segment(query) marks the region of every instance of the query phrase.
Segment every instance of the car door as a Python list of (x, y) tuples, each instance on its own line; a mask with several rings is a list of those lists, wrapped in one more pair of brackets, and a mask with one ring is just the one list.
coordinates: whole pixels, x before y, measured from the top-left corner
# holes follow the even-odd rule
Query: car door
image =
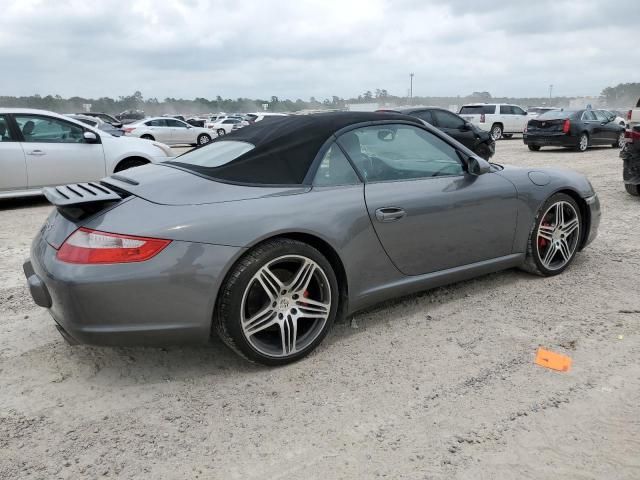
[(167, 124), (171, 127), (172, 131), (172, 138), (175, 143), (183, 144), (187, 144), (196, 143), (196, 140), (191, 138), (193, 130), (190, 127), (189, 129), (187, 124), (177, 119), (166, 119)]
[(496, 173), (488, 173), (478, 176), (468, 174), (456, 149), (438, 136), (419, 127), (405, 124), (387, 124), (363, 127), (343, 134), (338, 140), (365, 181), (365, 197), (369, 216), (385, 251), (399, 270), (407, 275), (418, 275), (456, 267), (512, 254), (517, 212), (516, 190), (513, 184)]
[(523, 132), (529, 118), (526, 111), (520, 107), (513, 105), (512, 110), (513, 132), (517, 133), (521, 133)]
[(14, 128), (8, 115), (0, 115), (0, 196), (8, 191), (15, 190), (24, 190), (28, 188), (27, 173), (25, 155)]
[(103, 146), (100, 142), (100, 136), (96, 134), (98, 141), (90, 144), (83, 136), (86, 129), (79, 125), (59, 118), (44, 115), (20, 114), (15, 114), (14, 118), (21, 135), (21, 144), (25, 154), (28, 183), (28, 188), (37, 188), (68, 183), (94, 181), (98, 180), (106, 175)]
[(504, 133), (512, 133), (515, 129), (513, 110), (511, 106), (507, 105), (500, 105), (499, 108), (500, 118), (503, 124), (504, 129)]
[(597, 118), (594, 111), (589, 109), (584, 111), (581, 118), (586, 127), (590, 137), (590, 141), (591, 145), (598, 145), (603, 143), (603, 129), (601, 123)]
[(445, 110), (434, 109), (432, 112), (437, 128), (458, 141), (468, 148), (473, 150), (476, 141), (475, 134), (472, 129), (468, 127), (464, 119), (452, 113)]
[(158, 118), (157, 119), (153, 119), (144, 123), (148, 126), (148, 129), (153, 138), (158, 141), (166, 144), (170, 144), (175, 143), (173, 140), (173, 136), (172, 127), (167, 124), (167, 120)]
[(608, 144), (617, 143), (618, 137), (620, 133), (620, 126), (615, 121), (615, 116), (611, 122), (612, 114), (602, 110), (594, 110), (594, 112), (596, 119), (599, 123), (598, 128), (600, 131), (602, 142)]

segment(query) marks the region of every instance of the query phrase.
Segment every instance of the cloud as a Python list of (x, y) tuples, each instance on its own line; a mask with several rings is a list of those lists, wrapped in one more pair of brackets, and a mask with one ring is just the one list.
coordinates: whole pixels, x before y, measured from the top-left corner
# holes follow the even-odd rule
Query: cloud
[(558, 95), (598, 94), (603, 87), (621, 82), (639, 81), (637, 72), (640, 56), (638, 49), (625, 47), (637, 34), (640, 2), (627, 3), (623, 8), (599, 1), (540, 1), (482, 2), (421, 0), (323, 1), (281, 0), (277, 2), (250, 1), (186, 0), (180, 1), (120, 0), (54, 2), (34, 0), (0, 0), (0, 95), (59, 94), (65, 96), (118, 96), (141, 90), (146, 97), (239, 97), (324, 98), (333, 95), (348, 97), (381, 87), (397, 95), (406, 94), (410, 72), (414, 72), (414, 95), (465, 95), (473, 91), (489, 91), (495, 95), (544, 96), (550, 83)]

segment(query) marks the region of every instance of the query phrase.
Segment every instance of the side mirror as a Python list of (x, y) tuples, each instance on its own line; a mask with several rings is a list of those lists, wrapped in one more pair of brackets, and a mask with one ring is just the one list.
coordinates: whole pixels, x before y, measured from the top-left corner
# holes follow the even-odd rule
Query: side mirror
[(490, 172), (491, 168), (490, 163), (483, 159), (477, 156), (469, 156), (467, 160), (467, 167), (468, 173), (472, 175), (477, 176)]
[(472, 125), (468, 122), (464, 122), (466, 123), (462, 126), (461, 130), (468, 131), (472, 129)]
[(94, 133), (89, 131), (85, 131), (83, 135), (83, 137), (87, 144), (88, 143), (96, 143), (98, 139), (97, 135)]

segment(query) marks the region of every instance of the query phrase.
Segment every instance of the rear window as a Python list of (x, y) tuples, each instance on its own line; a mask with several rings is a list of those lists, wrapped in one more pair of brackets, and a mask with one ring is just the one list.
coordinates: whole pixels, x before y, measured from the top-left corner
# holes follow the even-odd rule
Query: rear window
[(535, 118), (539, 120), (543, 120), (564, 119), (569, 118), (574, 115), (577, 111), (567, 110), (563, 110), (555, 109), (557, 110), (552, 110), (544, 113)]
[(496, 105), (470, 105), (468, 106), (463, 106), (460, 110), (459, 114), (494, 114)]
[[(182, 155), (175, 160), (176, 163), (193, 166), (204, 167), (209, 169), (219, 167), (225, 165), (253, 149), (254, 145), (246, 142), (225, 140), (212, 142), (204, 148), (199, 148)], [(210, 172), (211, 176), (215, 177), (215, 170)]]

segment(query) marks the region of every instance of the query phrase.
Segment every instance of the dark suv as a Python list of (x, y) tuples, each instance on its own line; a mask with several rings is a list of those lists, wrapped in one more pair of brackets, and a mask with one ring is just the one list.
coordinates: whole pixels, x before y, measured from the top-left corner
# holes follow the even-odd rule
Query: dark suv
[(422, 107), (398, 110), (386, 109), (377, 111), (384, 112), (400, 113), (416, 117), (426, 122), (442, 131), (464, 145), (471, 150), (477, 155), (488, 160), (495, 154), (495, 142), (491, 136), (490, 132), (485, 131), (466, 121), (458, 115), (442, 108), (436, 107)]
[(633, 196), (640, 196), (640, 125), (636, 125), (626, 130), (625, 135), (626, 144), (620, 152), (620, 156), (623, 161), (623, 178), (626, 191)]

